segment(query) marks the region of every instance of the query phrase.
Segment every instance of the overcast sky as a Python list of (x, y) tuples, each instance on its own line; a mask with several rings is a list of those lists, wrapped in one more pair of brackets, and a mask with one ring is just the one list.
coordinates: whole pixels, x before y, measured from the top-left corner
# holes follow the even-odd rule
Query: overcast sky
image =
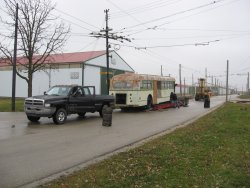
[[(122, 0), (74, 0), (70, 1), (66, 0), (54, 0), (57, 5), (57, 9), (53, 14), (58, 15), (66, 23), (71, 25), (71, 35), (63, 52), (93, 51), (91, 50), (105, 50), (105, 39), (97, 39), (89, 36), (89, 33), (99, 31), (105, 27), (105, 17), (104, 10), (109, 8), (109, 26), (116, 35), (125, 37), (132, 40), (131, 42), (125, 41), (122, 43), (118, 41), (110, 40), (111, 46), (111, 50), (116, 49), (118, 54), (138, 73), (155, 74), (160, 75), (162, 66), (164, 75), (170, 75), (175, 77), (179, 83), (178, 69), (180, 63), (182, 66), (182, 78), (186, 78), (186, 83), (192, 84), (192, 73), (196, 83), (198, 77), (205, 77), (205, 69), (207, 68), (208, 76), (215, 76), (224, 86), (226, 81), (226, 61), (229, 60), (230, 71), (229, 84), (231, 87), (246, 88), (247, 78), (247, 72), (250, 72), (250, 0), (220, 0), (216, 1), (208, 0), (138, 0), (134, 1)], [(208, 78), (208, 82), (211, 82), (211, 78)]]

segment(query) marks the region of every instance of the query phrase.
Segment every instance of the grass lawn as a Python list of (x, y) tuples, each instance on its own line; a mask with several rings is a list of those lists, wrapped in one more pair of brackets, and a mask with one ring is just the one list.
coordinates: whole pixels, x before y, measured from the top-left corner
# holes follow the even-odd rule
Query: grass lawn
[(178, 129), (171, 133), (149, 142), (137, 148), (117, 154), (107, 159), (68, 176), (62, 177), (41, 187), (61, 187), (65, 188), (72, 187), (115, 187), (119, 188), (124, 187), (199, 187), (223, 187), (227, 188), (234, 187), (250, 187), (250, 105), (227, 103), (226, 105), (193, 123), (187, 127)]
[(240, 95), (239, 98), (242, 99), (250, 99), (250, 95)]
[[(13, 99), (10, 98), (0, 98), (0, 112), (11, 112), (12, 106), (11, 100)], [(24, 99), (20, 98), (16, 98), (16, 111), (19, 112), (23, 111), (23, 109)]]

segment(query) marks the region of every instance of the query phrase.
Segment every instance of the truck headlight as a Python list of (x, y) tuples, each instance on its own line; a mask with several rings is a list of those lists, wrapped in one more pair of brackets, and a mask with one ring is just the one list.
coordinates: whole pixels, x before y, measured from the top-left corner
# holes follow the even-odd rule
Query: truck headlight
[(44, 106), (46, 107), (50, 107), (51, 105), (52, 104), (45, 103)]

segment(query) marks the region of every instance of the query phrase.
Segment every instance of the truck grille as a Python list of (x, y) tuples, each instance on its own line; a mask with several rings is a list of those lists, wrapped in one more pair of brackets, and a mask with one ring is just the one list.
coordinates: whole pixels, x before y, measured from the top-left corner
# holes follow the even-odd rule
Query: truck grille
[(116, 94), (116, 104), (126, 104), (126, 94)]
[(38, 99), (26, 99), (25, 101), (25, 105), (39, 106), (43, 106), (44, 102), (44, 100)]

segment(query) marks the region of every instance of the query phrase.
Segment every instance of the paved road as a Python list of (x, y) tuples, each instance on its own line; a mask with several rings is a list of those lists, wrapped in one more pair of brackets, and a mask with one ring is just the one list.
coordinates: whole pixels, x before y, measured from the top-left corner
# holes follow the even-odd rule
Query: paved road
[[(114, 151), (125, 146), (166, 130), (170, 128), (181, 124), (205, 113), (210, 109), (203, 109), (203, 102), (190, 101), (189, 107), (183, 107), (179, 109), (171, 109), (159, 111), (125, 113), (120, 111), (113, 112), (113, 122), (111, 127), (102, 127), (102, 120), (97, 113), (91, 114), (87, 114), (87, 118), (82, 119), (75, 116), (70, 116), (67, 122), (63, 125), (54, 125), (51, 119), (44, 118), (37, 124), (28, 122), (24, 113), (0, 113), (0, 187), (15, 187), (24, 186), (30, 183), (41, 179), (87, 162), (97, 157)], [(225, 97), (213, 97), (211, 103), (211, 108), (221, 104), (225, 101)]]

